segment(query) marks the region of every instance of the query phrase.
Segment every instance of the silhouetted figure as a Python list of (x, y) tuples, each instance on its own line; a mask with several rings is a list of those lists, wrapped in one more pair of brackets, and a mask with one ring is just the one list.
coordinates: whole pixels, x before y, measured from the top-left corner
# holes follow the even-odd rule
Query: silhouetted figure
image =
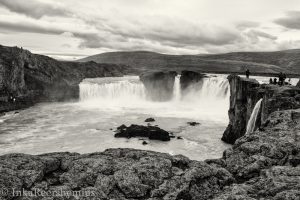
[(273, 84), (273, 79), (271, 78), (270, 77), (269, 84)]
[(277, 85), (277, 78), (274, 78), (274, 80), (273, 84), (276, 85)]
[(246, 73), (246, 78), (249, 78), (250, 74), (250, 72), (248, 68), (245, 73)]
[(279, 80), (279, 85), (281, 85), (282, 87), (284, 80), (284, 76), (282, 72), (280, 72), (278, 76)]
[(285, 81), (287, 77), (285, 73), (283, 73), (283, 85), (285, 85)]

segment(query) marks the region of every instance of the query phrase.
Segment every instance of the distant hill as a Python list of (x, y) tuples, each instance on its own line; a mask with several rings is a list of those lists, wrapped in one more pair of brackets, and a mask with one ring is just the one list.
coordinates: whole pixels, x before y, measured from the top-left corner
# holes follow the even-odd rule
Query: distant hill
[(300, 74), (300, 49), (295, 50), (291, 50), (272, 52), (240, 52), (223, 54), (201, 55), (173, 55), (161, 54), (153, 52), (143, 51), (121, 52), (116, 52), (104, 53), (91, 56), (78, 60), (79, 62), (88, 61), (94, 61), (98, 63), (104, 63), (123, 64), (128, 65), (138, 70), (142, 71), (157, 70), (161, 69), (176, 70), (188, 69), (206, 72), (225, 73), (235, 72), (238, 73), (243, 73), (248, 68), (254, 74), (274, 74), (282, 71), (288, 74)]

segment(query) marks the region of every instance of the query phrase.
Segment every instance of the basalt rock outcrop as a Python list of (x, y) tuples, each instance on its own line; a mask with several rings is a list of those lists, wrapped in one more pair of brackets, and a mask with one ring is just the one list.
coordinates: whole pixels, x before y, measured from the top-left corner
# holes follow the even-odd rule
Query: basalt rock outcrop
[(132, 138), (133, 137), (145, 137), (150, 139), (151, 140), (157, 140), (166, 141), (170, 141), (170, 133), (158, 127), (154, 126), (150, 126), (134, 125), (134, 124), (128, 127), (124, 125), (122, 125), (119, 127), (117, 129), (115, 136), (116, 137)]
[(257, 129), (262, 123), (264, 123), (271, 113), (275, 111), (283, 110), (294, 109), (300, 108), (300, 100), (299, 102), (300, 89), (296, 87), (292, 86), (283, 86), (264, 84), (260, 85), (256, 80), (243, 78), (235, 75), (230, 75), (228, 78), (230, 85), (231, 96), (230, 97), (230, 107), (228, 112), (229, 118), (229, 124), (223, 135), (222, 140), (228, 143), (232, 144), (239, 138), (245, 134), (247, 125), (253, 110), (257, 102), (261, 99), (263, 99), (261, 109), (258, 115), (256, 125)]
[(49, 57), (35, 54), (21, 48), (0, 46), (0, 102), (1, 100), (0, 112), (16, 109), (21, 107), (25, 107), (39, 101), (60, 101), (79, 98), (79, 88), (78, 84), (85, 78), (90, 78), (108, 76), (119, 76), (128, 72), (129, 68), (123, 65), (105, 64), (100, 64), (93, 62), (82, 63), (58, 61)]
[(173, 92), (175, 77), (178, 73), (171, 71), (173, 72), (151, 72), (140, 75), (140, 79), (143, 83), (146, 89), (146, 93), (147, 97), (154, 101), (167, 101), (173, 98)]
[(242, 78), (238, 76), (234, 75), (230, 75), (228, 78), (230, 85), (230, 107), (228, 112), (229, 118), (229, 124), (225, 131), (223, 135), (222, 140), (228, 143), (232, 144), (240, 137), (245, 134), (247, 123), (251, 115), (251, 113), (256, 103), (263, 95), (258, 92), (259, 83), (254, 79), (250, 79)]
[[(20, 191), (27, 194), (31, 191), (38, 191), (38, 194), (54, 194), (53, 191), (69, 194), (69, 196), (64, 195), (56, 197), (50, 196), (50, 199), (80, 199), (116, 199), (120, 200), (131, 199), (147, 199), (152, 200), (167, 199), (171, 200), (180, 199), (210, 199), (215, 195), (220, 193), (225, 186), (233, 182), (235, 180), (226, 169), (212, 166), (204, 162), (192, 161), (183, 156), (171, 156), (167, 154), (154, 152), (130, 149), (109, 149), (100, 153), (85, 154), (81, 155), (76, 153), (54, 153), (35, 156), (22, 154), (12, 154), (0, 156), (0, 188), (5, 189), (6, 193), (1, 194), (3, 199), (16, 199), (17, 197), (12, 195)], [(19, 199), (26, 199), (26, 197), (19, 197)], [(41, 199), (40, 196), (35, 199)], [(29, 197), (33, 199), (36, 197)]]
[(261, 130), (248, 135), (243, 136), (236, 141), (232, 148), (225, 151), (222, 159), (215, 161), (210, 161), (207, 163), (219, 163), (229, 171), (237, 181), (236, 183), (224, 188), (224, 192), (214, 198), (223, 200), (230, 199), (290, 199), (295, 200), (299, 199), (300, 179), (300, 109), (295, 110), (274, 111), (268, 118), (265, 124), (262, 125)]
[(189, 87), (191, 85), (199, 82), (203, 80), (202, 79), (206, 76), (205, 75), (197, 72), (184, 70), (184, 71), (181, 72), (180, 82), (181, 90), (183, 91)]

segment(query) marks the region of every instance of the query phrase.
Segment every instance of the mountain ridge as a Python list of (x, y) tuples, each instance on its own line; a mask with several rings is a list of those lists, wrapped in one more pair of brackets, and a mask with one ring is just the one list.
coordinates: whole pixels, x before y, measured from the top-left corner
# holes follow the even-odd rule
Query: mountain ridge
[(300, 75), (300, 49), (288, 49), (290, 50), (263, 52), (232, 52), (220, 54), (181, 55), (177, 55), (165, 54), (148, 51), (125, 51), (109, 52), (93, 55), (76, 61), (80, 62), (87, 61), (92, 61), (100, 63), (125, 64), (135, 68), (140, 71), (151, 70), (184, 70), (188, 69), (206, 72), (214, 72), (219, 73), (223, 72), (234, 73), (243, 73), (248, 68), (255, 74), (275, 74), (281, 72), (293, 75)]

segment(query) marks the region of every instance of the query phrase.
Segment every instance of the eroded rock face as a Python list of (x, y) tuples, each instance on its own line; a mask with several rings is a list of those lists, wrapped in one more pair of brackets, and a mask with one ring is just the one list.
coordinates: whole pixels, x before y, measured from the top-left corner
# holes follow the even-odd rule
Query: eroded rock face
[[(0, 157), (0, 172), (1, 176), (0, 183), (0, 188), (15, 188), (15, 190), (22, 190), (31, 191), (35, 189), (42, 191), (48, 191), (61, 189), (67, 191), (87, 191), (91, 192), (93, 196), (102, 199), (198, 199), (208, 199), (219, 193), (223, 187), (235, 181), (227, 170), (220, 168), (211, 166), (203, 162), (192, 161), (183, 156), (171, 156), (167, 154), (145, 151), (129, 149), (110, 149), (100, 153), (84, 154), (84, 155), (65, 153), (55, 153), (36, 156), (20, 154), (11, 154)], [(3, 198), (12, 199), (12, 195), (7, 195)], [(60, 197), (60, 199), (69, 199), (66, 197)]]
[(292, 109), (296, 109), (300, 108), (300, 89), (296, 87), (292, 86), (283, 86), (263, 84), (261, 85), (255, 80), (242, 78), (238, 76), (234, 75), (230, 75), (228, 78), (230, 85), (231, 94), (230, 99), (230, 108), (228, 112), (229, 118), (229, 124), (223, 135), (222, 140), (228, 143), (232, 144), (239, 138), (245, 134), (246, 130), (247, 124), (255, 106), (259, 99), (263, 99), (261, 109), (259, 112), (257, 119), (256, 125), (257, 129), (261, 124), (265, 122), (269, 115), (275, 111)]
[(140, 75), (140, 79), (143, 83), (146, 89), (146, 91), (147, 97), (154, 101), (167, 101), (173, 98), (173, 92), (175, 77), (178, 74), (175, 72), (150, 72)]
[[(83, 63), (69, 62), (64, 62), (58, 61), (49, 57), (35, 54), (17, 47), (6, 47), (0, 45), (0, 112), (12, 110), (31, 105), (38, 101), (61, 101), (73, 99), (77, 99), (79, 95), (79, 88), (78, 84), (85, 78), (90, 78), (108, 76), (119, 76), (127, 72), (128, 66), (104, 64), (98, 64), (94, 62)], [(10, 99), (15, 99), (14, 101)]]
[(246, 130), (247, 123), (251, 115), (253, 109), (256, 103), (260, 99), (257, 88), (259, 87), (259, 83), (254, 79), (250, 79), (242, 78), (238, 76), (234, 75), (230, 75), (228, 78), (230, 85), (230, 93), (231, 91), (230, 100), (230, 107), (228, 112), (229, 118), (229, 124), (225, 131), (223, 135), (222, 140), (228, 143), (232, 144), (240, 137), (245, 134)]
[(181, 88), (182, 92), (183, 91), (189, 87), (191, 85), (201, 81), (205, 76), (206, 75), (197, 72), (191, 71), (187, 71), (185, 70), (181, 72), (180, 82)]

